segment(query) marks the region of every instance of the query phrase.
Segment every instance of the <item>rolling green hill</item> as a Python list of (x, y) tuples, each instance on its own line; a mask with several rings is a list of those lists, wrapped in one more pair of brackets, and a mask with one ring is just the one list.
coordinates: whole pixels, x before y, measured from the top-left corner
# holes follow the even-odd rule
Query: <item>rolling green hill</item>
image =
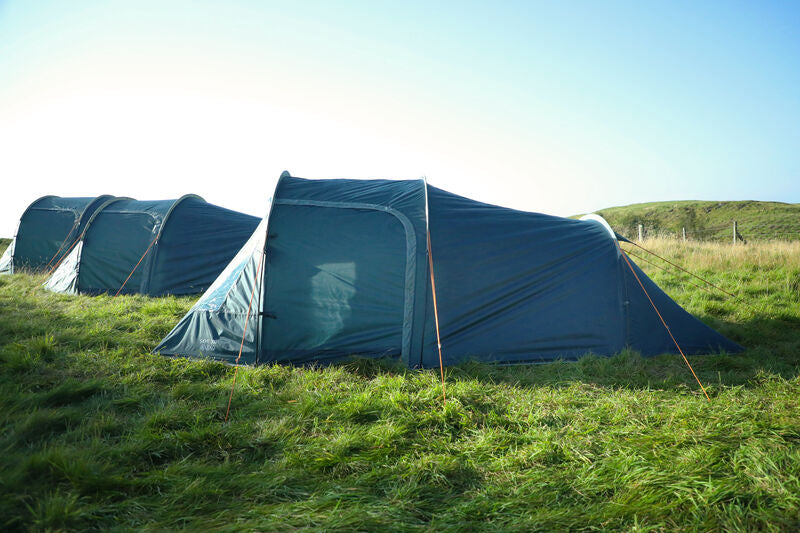
[(790, 204), (778, 202), (744, 201), (719, 202), (713, 201), (690, 201), (683, 201), (643, 203), (603, 209), (597, 212), (606, 219), (617, 232), (629, 238), (638, 237), (638, 224), (643, 224), (647, 236), (666, 236), (681, 237), (681, 228), (686, 228), (687, 238), (697, 240), (723, 241), (732, 239), (732, 222), (737, 220), (739, 233), (746, 241), (767, 240), (800, 240), (800, 204)]
[(800, 243), (757, 243), (745, 246), (655, 240), (648, 246), (744, 298), (744, 304), (696, 289), (685, 274), (641, 265), (666, 291), (695, 315), (746, 347), (747, 352), (689, 358), (711, 397), (707, 402), (680, 356), (666, 355), (645, 359), (634, 353), (511, 368), (472, 363), (446, 369), (447, 405), (443, 406), (439, 370), (411, 371), (386, 361), (360, 360), (324, 367), (263, 366), (238, 370), (230, 420), (224, 420), (235, 369), (217, 362), (156, 356), (148, 353), (195, 301), (191, 298), (58, 296), (41, 289), (42, 277), (20, 273), (0, 279), (0, 531), (201, 531), (798, 531), (800, 511)]

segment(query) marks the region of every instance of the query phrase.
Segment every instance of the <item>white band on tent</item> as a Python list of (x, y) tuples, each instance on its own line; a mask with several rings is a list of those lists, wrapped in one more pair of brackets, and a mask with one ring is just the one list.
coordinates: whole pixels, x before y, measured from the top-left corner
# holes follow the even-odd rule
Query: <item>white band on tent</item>
[(614, 240), (617, 240), (616, 234), (606, 220), (601, 216), (597, 214), (591, 213), (593, 214), (587, 214), (582, 216), (579, 220), (583, 221), (586, 220), (596, 222), (602, 225), (609, 233)]

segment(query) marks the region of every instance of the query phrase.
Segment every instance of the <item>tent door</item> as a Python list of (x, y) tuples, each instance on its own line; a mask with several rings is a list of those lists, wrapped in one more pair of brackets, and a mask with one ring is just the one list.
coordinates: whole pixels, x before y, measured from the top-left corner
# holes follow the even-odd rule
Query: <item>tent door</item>
[(413, 290), (413, 274), (409, 284), (406, 228), (401, 219), (382, 208), (325, 202), (307, 202), (300, 200), (277, 200), (271, 213), (262, 298), (259, 362), (279, 361), (300, 363), (330, 361), (351, 355), (371, 357), (400, 356), (408, 320), (409, 291)]

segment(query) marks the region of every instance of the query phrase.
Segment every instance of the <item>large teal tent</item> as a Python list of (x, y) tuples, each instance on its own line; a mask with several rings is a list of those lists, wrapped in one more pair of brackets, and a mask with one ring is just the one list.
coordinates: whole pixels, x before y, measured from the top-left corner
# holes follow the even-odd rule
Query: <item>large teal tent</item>
[(743, 349), (684, 311), (631, 262), (630, 268), (612, 231), (599, 220), (574, 220), (497, 207), (454, 195), (416, 180), (305, 180), (282, 174), (268, 214), (239, 253), (199, 301), (155, 349), (156, 353), (209, 357), (234, 362), (242, 346), (241, 362), (252, 364), (274, 362), (308, 363), (333, 361), (350, 355), (399, 357), (410, 367), (438, 366), (437, 338), (432, 289), (434, 284), (444, 365), (471, 359), (503, 363), (526, 363), (564, 358), (573, 359), (589, 353), (611, 355), (629, 347), (646, 355), (676, 352), (676, 347), (648, 300), (650, 296), (686, 353), (735, 352)]
[(107, 202), (90, 217), (75, 246), (46, 283), (47, 288), (57, 292), (95, 294), (101, 293), (120, 294), (138, 293), (156, 296), (170, 294), (178, 295), (200, 293), (210, 285), (245, 242), (258, 224), (258, 218), (210, 204), (195, 195), (187, 195), (175, 200), (141, 201), (124, 198), (113, 199)]
[(22, 269), (36, 271), (52, 267), (57, 264), (69, 250), (69, 246), (77, 239), (94, 212), (113, 197), (109, 195), (94, 197), (83, 197), (73, 198), (53, 196), (45, 196), (36, 200), (25, 210), (20, 219), (16, 235), (0, 261), (0, 273), (12, 273), (16, 270)]

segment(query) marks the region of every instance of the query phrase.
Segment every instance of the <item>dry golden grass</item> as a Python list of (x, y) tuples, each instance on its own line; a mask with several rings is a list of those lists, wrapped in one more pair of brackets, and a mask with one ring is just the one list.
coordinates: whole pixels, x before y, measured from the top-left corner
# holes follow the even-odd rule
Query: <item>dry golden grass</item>
[[(671, 260), (677, 259), (683, 261), (682, 266), (689, 269), (725, 269), (746, 267), (751, 270), (763, 268), (773, 268), (777, 267), (800, 268), (800, 241), (776, 241), (739, 244), (713, 242), (691, 241), (684, 242), (679, 239), (653, 238), (637, 244)], [(636, 254), (636, 248), (623, 242), (623, 248), (633, 250)]]
[[(679, 239), (653, 238), (638, 244), (735, 295), (739, 299), (731, 299), (724, 310), (712, 301), (716, 298), (704, 291), (695, 290), (694, 284), (706, 286), (695, 278), (683, 273), (643, 250), (628, 243), (622, 243), (622, 248), (629, 252), (650, 277), (693, 314), (705, 315), (712, 311), (716, 316), (727, 315), (728, 319), (736, 322), (784, 314), (800, 294), (800, 242), (775, 241), (733, 245), (729, 243), (695, 242), (690, 241), (686, 243)], [(728, 300), (727, 296), (718, 293), (719, 299)]]

